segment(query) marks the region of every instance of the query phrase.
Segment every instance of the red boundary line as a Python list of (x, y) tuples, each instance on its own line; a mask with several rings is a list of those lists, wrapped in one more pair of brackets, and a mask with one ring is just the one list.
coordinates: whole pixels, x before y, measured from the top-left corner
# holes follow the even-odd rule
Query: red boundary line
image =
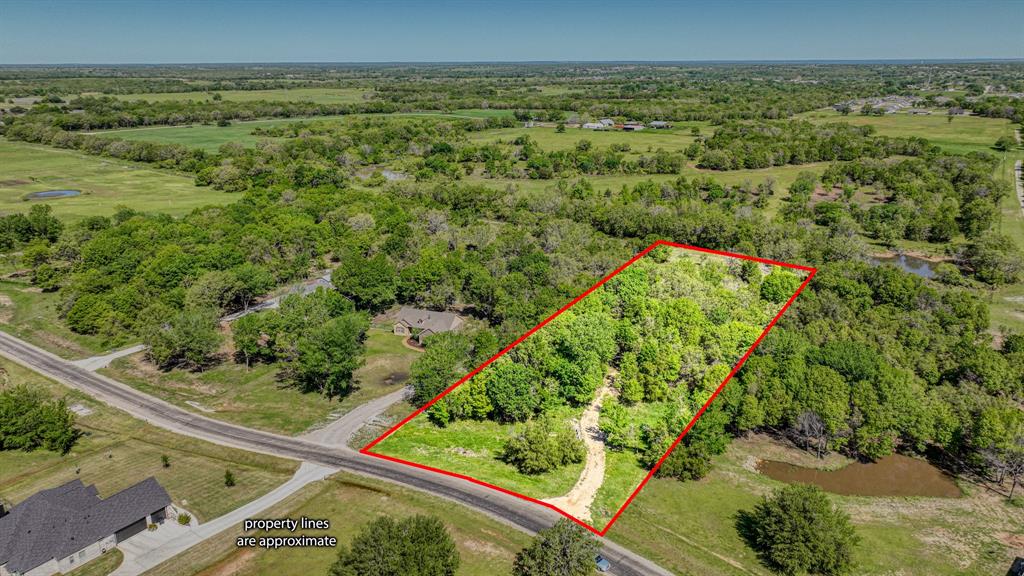
[[(663, 463), (725, 386), (735, 375), (771, 329), (809, 283), (817, 272), (816, 268), (682, 244), (663, 240), (658, 240), (607, 275), (595, 284), (439, 394), (361, 449), (362, 454), (462, 479), (551, 509), (557, 512), (599, 536), (604, 536)], [(664, 454), (638, 485), (601, 531), (549, 503), (489, 483), (469, 476), (374, 452), (371, 449), (453, 390), (471, 378), (615, 276), (657, 247), (663, 245), (806, 271), (808, 275), (798, 288), (768, 324), (751, 346), (735, 365), (727, 376), (693, 417)]]

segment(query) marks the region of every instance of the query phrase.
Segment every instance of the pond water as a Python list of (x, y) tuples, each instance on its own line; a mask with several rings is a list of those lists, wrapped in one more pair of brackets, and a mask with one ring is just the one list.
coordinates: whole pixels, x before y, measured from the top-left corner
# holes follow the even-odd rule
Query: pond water
[(874, 264), (892, 264), (905, 271), (927, 279), (934, 278), (936, 274), (933, 267), (935, 263), (916, 257), (901, 254), (897, 256), (871, 257), (870, 262)]
[(44, 199), (68, 197), (81, 195), (81, 191), (68, 189), (64, 189), (62, 190), (52, 190), (36, 192), (32, 193), (27, 196), (28, 199)]
[(760, 472), (776, 480), (788, 483), (802, 483), (815, 485), (830, 493), (857, 496), (914, 496), (954, 498), (961, 497), (962, 493), (951, 476), (924, 460), (896, 454), (887, 456), (873, 463), (855, 462), (837, 470), (829, 471), (803, 467), (776, 461), (761, 461), (757, 467)]

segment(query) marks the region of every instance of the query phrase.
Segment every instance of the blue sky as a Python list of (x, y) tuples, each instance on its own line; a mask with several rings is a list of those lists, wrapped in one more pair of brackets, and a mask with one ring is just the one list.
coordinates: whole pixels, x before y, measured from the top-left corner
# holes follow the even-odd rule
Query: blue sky
[(290, 2), (176, 1), (44, 1), (0, 0), (0, 64), (57, 63), (489, 61), (584, 60), (750, 60), (1024, 58), (1024, 1), (806, 2), (660, 1), (422, 1), (332, 2), (295, 0)]

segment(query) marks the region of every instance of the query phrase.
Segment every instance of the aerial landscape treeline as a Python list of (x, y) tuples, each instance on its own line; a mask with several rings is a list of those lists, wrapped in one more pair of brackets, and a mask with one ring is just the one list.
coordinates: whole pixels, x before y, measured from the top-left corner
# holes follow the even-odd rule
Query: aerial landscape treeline
[[(1010, 161), (1019, 157), (1019, 143), (984, 136), (953, 143), (930, 132), (995, 121), (1006, 139), (1020, 126), (1024, 70), (1019, 66), (699, 66), (581, 65), (324, 68), (265, 69), (259, 79), (240, 71), (162, 69), (0, 71), (4, 142), (178, 174), (221, 200), (179, 215), (112, 203), (104, 212), (68, 219), (42, 201), (0, 216), (0, 244), (15, 279), (30, 285), (25, 298), (53, 298), (62, 330), (110, 345), (147, 344), (147, 361), (163, 374), (200, 374), (226, 364), (242, 372), (270, 366), (281, 386), (340, 400), (359, 389), (353, 375), (365, 362), (370, 328), (398, 305), (458, 313), (469, 321), (457, 332), (430, 336), (409, 371), (413, 406), (422, 405), (657, 239), (818, 268), (812, 281), (657, 473), (689, 483), (709, 476), (732, 443), (758, 433), (786, 439), (817, 460), (831, 454), (872, 462), (896, 453), (927, 457), (955, 473), (988, 480), (1024, 477), (1024, 337), (1011, 303), (1024, 275)], [(426, 413), (435, 429), (484, 422), (516, 433), (502, 438), (501, 461), (534, 478), (579, 466), (586, 454), (564, 421), (583, 412), (613, 368), (615, 396), (602, 408), (599, 427), (610, 450), (648, 471), (801, 280), (800, 275), (744, 263), (688, 267), (659, 251), (628, 270)], [(54, 431), (49, 437), (7, 431), (13, 448), (68, 449), (66, 409), (40, 404)], [(151, 139), (145, 134), (177, 129), (242, 135), (207, 148)], [(279, 307), (223, 320), (319, 274), (334, 285), (282, 298)], [(935, 273), (925, 278), (883, 261), (906, 252), (930, 260)], [(912, 97), (927, 114), (874, 112)], [(674, 123), (634, 134), (621, 129), (623, 121)], [(305, 90), (333, 94), (347, 102), (287, 97)], [(351, 573), (360, 563), (353, 552), (339, 560), (336, 573)], [(791, 494), (782, 494), (760, 510), (785, 509)], [(893, 131), (890, 124), (914, 121), (925, 129)], [(582, 124), (605, 118), (609, 128), (587, 130)], [(753, 523), (750, 541), (767, 538)]]

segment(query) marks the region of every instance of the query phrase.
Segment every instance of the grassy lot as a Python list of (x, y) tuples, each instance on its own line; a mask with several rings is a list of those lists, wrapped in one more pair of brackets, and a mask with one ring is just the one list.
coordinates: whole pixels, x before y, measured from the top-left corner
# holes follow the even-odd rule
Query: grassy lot
[[(28, 211), (31, 202), (46, 202), (52, 206), (55, 214), (73, 220), (95, 215), (112, 215), (116, 207), (121, 205), (144, 211), (158, 211), (175, 215), (181, 215), (201, 206), (212, 204), (224, 204), (238, 200), (238, 196), (195, 185), (191, 176), (151, 168), (146, 165), (87, 155), (72, 151), (0, 139), (0, 212)], [(54, 189), (73, 189), (83, 191), (80, 196), (42, 200), (24, 200), (29, 193)]]
[[(305, 534), (327, 533), (339, 538), (339, 546), (348, 545), (364, 524), (381, 515), (403, 518), (415, 514), (428, 514), (438, 516), (444, 521), (457, 544), (461, 558), (458, 574), (464, 576), (486, 576), (510, 573), (514, 555), (530, 542), (527, 535), (479, 513), (426, 494), (385, 483), (374, 482), (345, 474), (339, 474), (327, 480), (311, 485), (269, 510), (265, 517), (293, 517), (306, 516), (331, 520), (331, 529), (322, 532), (310, 531)], [(209, 576), (276, 574), (326, 574), (338, 551), (330, 549), (283, 549), (268, 551), (235, 548), (235, 540), (242, 532), (233, 527), (147, 572), (145, 576), (190, 576), (194, 574)]]
[[(311, 102), (322, 104), (338, 104), (355, 103), (364, 101), (364, 95), (372, 95), (372, 90), (357, 88), (304, 88), (255, 90), (230, 90), (218, 92), (224, 100), (240, 102), (270, 101)], [(197, 101), (211, 101), (213, 92), (170, 92), (168, 93), (139, 93), (115, 95), (118, 100), (146, 100), (151, 102), (182, 101), (192, 100)]]
[(855, 113), (845, 117), (831, 109), (811, 112), (798, 116), (814, 122), (844, 122), (856, 126), (870, 125), (875, 127), (878, 134), (895, 137), (909, 137), (913, 136), (925, 138), (951, 152), (964, 154), (973, 151), (995, 152), (991, 147), (1000, 136), (1012, 133), (1012, 124), (1007, 119), (996, 119), (977, 116), (958, 116), (949, 121), (948, 116), (942, 111), (937, 111), (930, 115), (913, 115), (905, 113), (888, 114), (883, 116), (863, 116)]
[[(430, 422), (422, 413), (374, 448), (374, 452), (421, 463), (445, 470), (462, 474), (536, 498), (546, 498), (564, 495), (574, 486), (583, 468), (583, 463), (566, 466), (545, 474), (531, 475), (522, 474), (513, 466), (497, 459), (507, 438), (521, 428), (522, 424), (502, 424), (492, 421), (456, 421), (442, 430)], [(567, 420), (578, 417), (582, 410), (565, 408), (555, 417)]]
[[(223, 127), (212, 125), (157, 126), (94, 132), (100, 136), (152, 142), (163, 144), (178, 144), (193, 148), (198, 148), (215, 153), (224, 143), (236, 143), (246, 146), (254, 146), (259, 142), (269, 138), (252, 134), (253, 129), (260, 127), (266, 128), (298, 122), (299, 118), (279, 118), (275, 119), (233, 122), (228, 126)], [(344, 116), (323, 116), (315, 119), (338, 119)]]
[(182, 370), (160, 371), (144, 360), (142, 353), (117, 360), (101, 372), (143, 391), (191, 411), (245, 426), (290, 435), (299, 434), (318, 424), (338, 416), (371, 399), (390, 393), (403, 385), (408, 376), (409, 366), (417, 353), (401, 345), (401, 338), (382, 330), (374, 329), (369, 332), (365, 357), (367, 363), (355, 373), (358, 389), (342, 401), (328, 399), (318, 394), (304, 393), (280, 383), (277, 377), (278, 365), (258, 364), (248, 367), (228, 360), (201, 373)]
[[(69, 406), (86, 408), (92, 413), (77, 418), (77, 426), (85, 433), (67, 456), (39, 450), (32, 452), (0, 451), (0, 494), (5, 500), (16, 503), (42, 489), (54, 487), (77, 478), (88, 484), (95, 484), (103, 498), (153, 475), (167, 490), (175, 504), (186, 508), (202, 521), (219, 516), (266, 493), (289, 478), (297, 467), (295, 462), (221, 446), (178, 435), (150, 425), (100, 403), (81, 393), (71, 390), (6, 360), (0, 360), (3, 382), (26, 384), (46, 391), (55, 397), (64, 398)], [(237, 484), (230, 488), (224, 486), (223, 477), (226, 468), (235, 472)], [(170, 467), (162, 468), (161, 455), (170, 457)]]
[(123, 554), (119, 549), (114, 548), (101, 556), (69, 572), (66, 576), (106, 576), (118, 568), (123, 561)]
[[(734, 523), (738, 511), (751, 509), (759, 497), (782, 485), (753, 470), (754, 461), (770, 452), (771, 458), (806, 464), (807, 454), (775, 445), (762, 436), (734, 441), (725, 455), (717, 458), (712, 473), (702, 481), (683, 483), (672, 480), (652, 479), (608, 534), (611, 539), (653, 559), (666, 568), (681, 574), (724, 575), (745, 574), (770, 575), (736, 533)], [(1009, 545), (1010, 539), (1024, 537), (1024, 526), (1019, 521), (1021, 511), (977, 487), (970, 486), (966, 497), (960, 499), (832, 497), (833, 501), (849, 513), (863, 541), (855, 553), (857, 575), (975, 575), (1002, 574), (1015, 555), (1024, 552)]]
[(71, 331), (59, 316), (60, 298), (57, 293), (43, 293), (31, 287), (25, 279), (16, 280), (0, 280), (0, 329), (34, 344), (67, 359), (79, 359), (95, 355), (127, 343), (121, 340), (112, 340), (99, 336), (89, 336), (77, 334)]

